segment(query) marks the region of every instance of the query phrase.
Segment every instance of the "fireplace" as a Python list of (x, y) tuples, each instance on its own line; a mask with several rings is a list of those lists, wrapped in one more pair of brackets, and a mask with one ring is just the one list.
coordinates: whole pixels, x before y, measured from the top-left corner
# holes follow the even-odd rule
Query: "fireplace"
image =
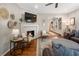
[(32, 34), (32, 37), (37, 37), (39, 28), (40, 27), (36, 24), (30, 24), (22, 23), (21, 26), (21, 33), (26, 33), (28, 36), (30, 32), (31, 36)]
[(35, 33), (34, 35), (34, 30), (30, 30), (32, 31), (27, 31), (27, 36), (29, 36), (29, 35), (33, 37), (34, 37)]

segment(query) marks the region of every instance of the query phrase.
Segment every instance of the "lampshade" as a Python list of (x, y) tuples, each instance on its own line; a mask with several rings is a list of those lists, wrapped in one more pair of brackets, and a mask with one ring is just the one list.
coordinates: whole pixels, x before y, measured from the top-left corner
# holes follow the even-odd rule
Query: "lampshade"
[(14, 29), (13, 28), (12, 33), (14, 36), (15, 37), (17, 37), (19, 34), (19, 29)]
[(26, 33), (22, 33), (22, 37), (26, 37)]

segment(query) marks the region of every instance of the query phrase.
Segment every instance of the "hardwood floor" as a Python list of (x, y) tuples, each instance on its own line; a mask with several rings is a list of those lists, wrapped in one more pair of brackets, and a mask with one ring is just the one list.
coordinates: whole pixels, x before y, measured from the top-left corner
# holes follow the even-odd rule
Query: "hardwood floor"
[[(17, 56), (36, 56), (36, 50), (37, 44), (37, 40), (35, 40), (37, 39), (33, 40), (30, 42), (30, 46), (29, 47), (25, 47), (23, 51), (22, 53), (21, 51), (22, 50), (18, 49), (15, 54)], [(9, 54), (11, 53), (10, 52), (9, 52), (4, 56), (13, 56)]]
[[(36, 52), (37, 44), (37, 40), (35, 39), (36, 40), (32, 40), (30, 43), (30, 47), (25, 47), (22, 53), (20, 49), (18, 49), (15, 54), (17, 56), (36, 56)], [(52, 32), (53, 33), (52, 36), (49, 32), (49, 38), (56, 36), (56, 34)], [(5, 56), (14, 56), (12, 55), (14, 54), (10, 55), (10, 53), (9, 51)]]

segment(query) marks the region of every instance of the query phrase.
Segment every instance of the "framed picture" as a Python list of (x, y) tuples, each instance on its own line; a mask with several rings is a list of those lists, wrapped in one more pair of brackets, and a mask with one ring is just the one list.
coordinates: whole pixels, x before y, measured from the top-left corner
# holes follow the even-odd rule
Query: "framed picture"
[(62, 29), (62, 18), (60, 18), (62, 17), (58, 18), (58, 29)]
[(8, 21), (7, 25), (9, 29), (13, 29), (17, 24), (17, 22), (15, 21), (9, 20), (11, 21)]
[(57, 30), (61, 30), (62, 28), (62, 17), (54, 17), (53, 20), (53, 28)]
[(1, 7), (0, 10), (0, 18), (4, 19), (8, 19), (9, 17), (9, 13), (7, 9), (3, 7)]
[(70, 18), (70, 23), (71, 25), (75, 25), (75, 17), (71, 17), (73, 18)]

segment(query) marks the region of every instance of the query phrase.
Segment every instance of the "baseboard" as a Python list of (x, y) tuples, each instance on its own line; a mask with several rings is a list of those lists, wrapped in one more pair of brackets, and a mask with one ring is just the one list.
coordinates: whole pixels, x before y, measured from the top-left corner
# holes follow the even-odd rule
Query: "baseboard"
[(1, 56), (5, 56), (10, 50), (9, 48), (8, 50), (4, 52)]
[[(4, 56), (11, 50), (9, 49), (2, 54), (0, 55), (3, 56)], [(13, 48), (14, 47), (10, 48), (13, 49)]]

